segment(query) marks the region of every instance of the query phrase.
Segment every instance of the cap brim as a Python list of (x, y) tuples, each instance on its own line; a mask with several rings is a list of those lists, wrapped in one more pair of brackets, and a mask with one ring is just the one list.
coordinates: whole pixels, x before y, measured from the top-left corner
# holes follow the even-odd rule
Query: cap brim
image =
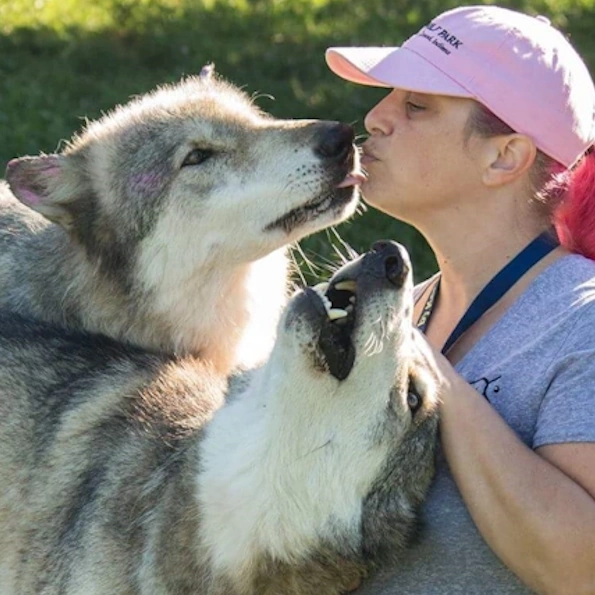
[(339, 76), (349, 81), (360, 84), (379, 87), (399, 88), (422, 93), (437, 94), (461, 97), (474, 97), (467, 90), (425, 59), (413, 51), (399, 47), (333, 47), (326, 50), (326, 61), (330, 69)]

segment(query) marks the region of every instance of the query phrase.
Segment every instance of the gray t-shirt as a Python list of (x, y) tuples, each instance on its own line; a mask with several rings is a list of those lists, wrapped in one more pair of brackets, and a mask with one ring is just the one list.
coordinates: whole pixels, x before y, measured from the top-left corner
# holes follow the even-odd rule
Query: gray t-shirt
[[(525, 444), (534, 449), (547, 444), (571, 442), (595, 442), (595, 263), (579, 256), (571, 255), (557, 260), (536, 277), (524, 293), (455, 367), (499, 413)], [(473, 524), (443, 456), (439, 452), (437, 473), (424, 509), (424, 522), (419, 539), (405, 554), (400, 562), (369, 580), (357, 591), (357, 595), (525, 595), (532, 593), (491, 551)]]

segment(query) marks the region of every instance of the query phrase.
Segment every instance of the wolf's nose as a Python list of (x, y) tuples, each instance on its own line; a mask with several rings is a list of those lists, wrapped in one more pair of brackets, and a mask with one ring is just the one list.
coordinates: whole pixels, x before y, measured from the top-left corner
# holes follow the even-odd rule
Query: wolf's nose
[(338, 122), (326, 127), (319, 137), (319, 142), (315, 149), (315, 153), (322, 158), (340, 161), (344, 160), (352, 149), (355, 136), (353, 126)]
[(401, 287), (407, 274), (408, 270), (403, 257), (400, 246), (396, 242), (385, 240), (374, 242), (370, 252), (372, 261), (371, 266), (373, 267), (375, 275), (385, 277), (389, 282), (398, 287)]

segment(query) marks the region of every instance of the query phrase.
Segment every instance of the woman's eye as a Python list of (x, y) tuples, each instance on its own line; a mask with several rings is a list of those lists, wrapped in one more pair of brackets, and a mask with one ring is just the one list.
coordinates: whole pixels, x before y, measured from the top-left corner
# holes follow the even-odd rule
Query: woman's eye
[(421, 407), (422, 401), (421, 397), (415, 392), (409, 391), (407, 397), (407, 404), (412, 413), (414, 413)]
[(406, 103), (407, 109), (410, 112), (420, 112), (426, 110), (425, 106), (420, 105), (412, 102), (411, 101), (407, 101)]
[(204, 162), (211, 157), (214, 153), (212, 150), (206, 149), (195, 148), (187, 154), (182, 164), (182, 167), (196, 165), (198, 165)]

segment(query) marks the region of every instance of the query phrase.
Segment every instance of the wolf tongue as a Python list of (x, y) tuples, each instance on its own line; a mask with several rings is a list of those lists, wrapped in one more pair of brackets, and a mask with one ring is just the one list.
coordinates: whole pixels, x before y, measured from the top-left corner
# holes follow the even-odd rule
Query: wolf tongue
[(361, 184), (366, 181), (366, 177), (363, 173), (359, 172), (350, 172), (345, 178), (337, 187), (342, 188)]

